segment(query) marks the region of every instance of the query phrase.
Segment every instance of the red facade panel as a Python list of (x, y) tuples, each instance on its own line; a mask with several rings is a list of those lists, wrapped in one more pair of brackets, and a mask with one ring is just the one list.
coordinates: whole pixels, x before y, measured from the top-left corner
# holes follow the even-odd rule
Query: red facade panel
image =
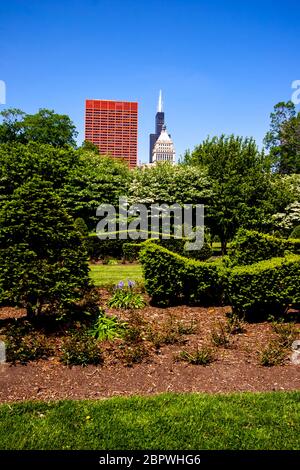
[(138, 106), (138, 102), (129, 102), (102, 100), (86, 100), (85, 113), (85, 139), (92, 142), (97, 145), (101, 154), (105, 155), (109, 155), (115, 158), (123, 158), (128, 164), (132, 168), (137, 165), (137, 128)]

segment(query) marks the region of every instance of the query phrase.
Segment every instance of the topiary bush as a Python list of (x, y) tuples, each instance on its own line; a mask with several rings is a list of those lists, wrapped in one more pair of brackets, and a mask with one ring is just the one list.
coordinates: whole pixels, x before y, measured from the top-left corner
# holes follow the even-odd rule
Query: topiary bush
[(242, 316), (247, 315), (248, 317), (265, 316), (269, 314), (282, 314), (289, 304), (296, 304), (300, 302), (300, 255), (289, 255), (284, 258), (274, 258), (250, 265), (234, 267), (231, 271), (229, 275), (227, 287), (227, 295), (234, 312)]
[(123, 257), (123, 245), (128, 242), (127, 240), (113, 239), (102, 240), (97, 237), (97, 235), (91, 235), (84, 238), (84, 244), (88, 254), (89, 258), (93, 260), (103, 260), (109, 257), (120, 259)]
[(225, 277), (225, 270), (220, 262), (215, 262), (209, 263), (189, 259), (174, 253), (154, 243), (146, 243), (141, 251), (140, 258), (143, 267), (145, 283), (145, 288), (152, 298), (152, 302), (158, 305), (165, 306), (169, 304), (181, 302), (190, 303), (215, 304), (221, 302)]
[(229, 254), (232, 263), (236, 265), (247, 265), (275, 257), (283, 257), (286, 251), (289, 251), (293, 253), (300, 253), (300, 240), (278, 238), (274, 236), (244, 229), (240, 229), (237, 234), (230, 247)]

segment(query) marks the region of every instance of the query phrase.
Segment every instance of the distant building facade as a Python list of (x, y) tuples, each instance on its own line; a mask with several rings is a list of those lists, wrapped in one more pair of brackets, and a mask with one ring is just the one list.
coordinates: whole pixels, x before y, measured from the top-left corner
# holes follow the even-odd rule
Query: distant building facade
[(175, 165), (175, 150), (174, 145), (170, 136), (167, 132), (166, 127), (167, 126), (163, 126), (162, 130), (160, 135), (156, 141), (153, 149), (152, 158), (152, 164), (155, 164), (159, 162), (168, 162)]
[(175, 150), (174, 145), (171, 139), (171, 136), (167, 133), (165, 123), (165, 115), (163, 109), (163, 105), (162, 92), (160, 91), (158, 103), (157, 112), (155, 118), (155, 134), (150, 134), (149, 151), (149, 164), (155, 164), (160, 161), (168, 161), (174, 164), (175, 162)]
[(138, 102), (131, 102), (87, 99), (85, 106), (85, 140), (89, 141), (96, 145), (102, 155), (108, 155), (117, 159), (122, 158), (127, 162), (130, 168), (134, 168), (137, 164), (137, 143), (138, 121)]

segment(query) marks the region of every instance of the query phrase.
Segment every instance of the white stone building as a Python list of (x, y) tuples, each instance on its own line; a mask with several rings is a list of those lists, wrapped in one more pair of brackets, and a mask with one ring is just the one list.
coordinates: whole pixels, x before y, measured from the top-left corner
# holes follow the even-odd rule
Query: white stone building
[(169, 134), (167, 132), (165, 124), (162, 128), (161, 133), (156, 142), (153, 149), (152, 158), (152, 164), (156, 164), (160, 162), (170, 162), (171, 164), (175, 164), (175, 150), (173, 142)]

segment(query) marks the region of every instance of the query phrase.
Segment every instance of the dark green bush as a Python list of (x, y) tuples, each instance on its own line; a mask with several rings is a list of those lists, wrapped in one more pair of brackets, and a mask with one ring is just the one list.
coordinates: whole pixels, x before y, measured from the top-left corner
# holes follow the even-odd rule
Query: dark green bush
[(88, 228), (84, 220), (84, 219), (80, 218), (80, 217), (75, 219), (74, 224), (75, 227), (82, 236), (87, 236), (89, 232)]
[(298, 239), (299, 241), (300, 237), (300, 225), (299, 225), (295, 227), (291, 233), (290, 236), (291, 239)]
[(210, 263), (191, 260), (174, 253), (154, 243), (147, 243), (141, 251), (140, 257), (143, 267), (146, 291), (151, 295), (153, 303), (164, 306), (173, 303), (183, 302), (188, 303), (211, 303), (215, 304), (221, 302), (223, 289), (225, 271), (220, 262), (214, 262)]
[(97, 237), (97, 235), (91, 235), (84, 238), (84, 242), (86, 250), (90, 259), (97, 260), (102, 260), (108, 257), (112, 257), (120, 260), (123, 256), (123, 244), (128, 243), (127, 240), (113, 239), (102, 240)]
[(208, 259), (213, 255), (213, 251), (211, 247), (208, 243), (205, 243), (201, 249), (200, 250), (184, 251), (184, 256), (195, 259), (200, 261), (204, 261)]
[(266, 314), (278, 315), (283, 313), (289, 304), (296, 304), (300, 302), (300, 255), (289, 255), (285, 258), (274, 258), (269, 260), (265, 260), (255, 264), (246, 266), (241, 266), (233, 268), (229, 276), (227, 288), (227, 296), (232, 306), (234, 311), (241, 315), (248, 315), (253, 316)]
[(248, 265), (276, 257), (283, 257), (286, 251), (294, 253), (300, 253), (300, 240), (278, 238), (274, 236), (244, 229), (240, 229), (235, 238), (231, 244), (229, 254), (230, 258), (235, 265)]
[(80, 365), (85, 366), (89, 364), (95, 364), (93, 365), (101, 364), (103, 360), (101, 351), (99, 347), (99, 342), (88, 333), (90, 332), (83, 330), (78, 331), (70, 332), (69, 336), (66, 337), (63, 343), (62, 347), (62, 351), (61, 362), (66, 365)]
[(140, 243), (124, 243), (123, 246), (123, 254), (126, 261), (132, 262), (138, 260), (139, 256), (139, 253), (143, 245)]

